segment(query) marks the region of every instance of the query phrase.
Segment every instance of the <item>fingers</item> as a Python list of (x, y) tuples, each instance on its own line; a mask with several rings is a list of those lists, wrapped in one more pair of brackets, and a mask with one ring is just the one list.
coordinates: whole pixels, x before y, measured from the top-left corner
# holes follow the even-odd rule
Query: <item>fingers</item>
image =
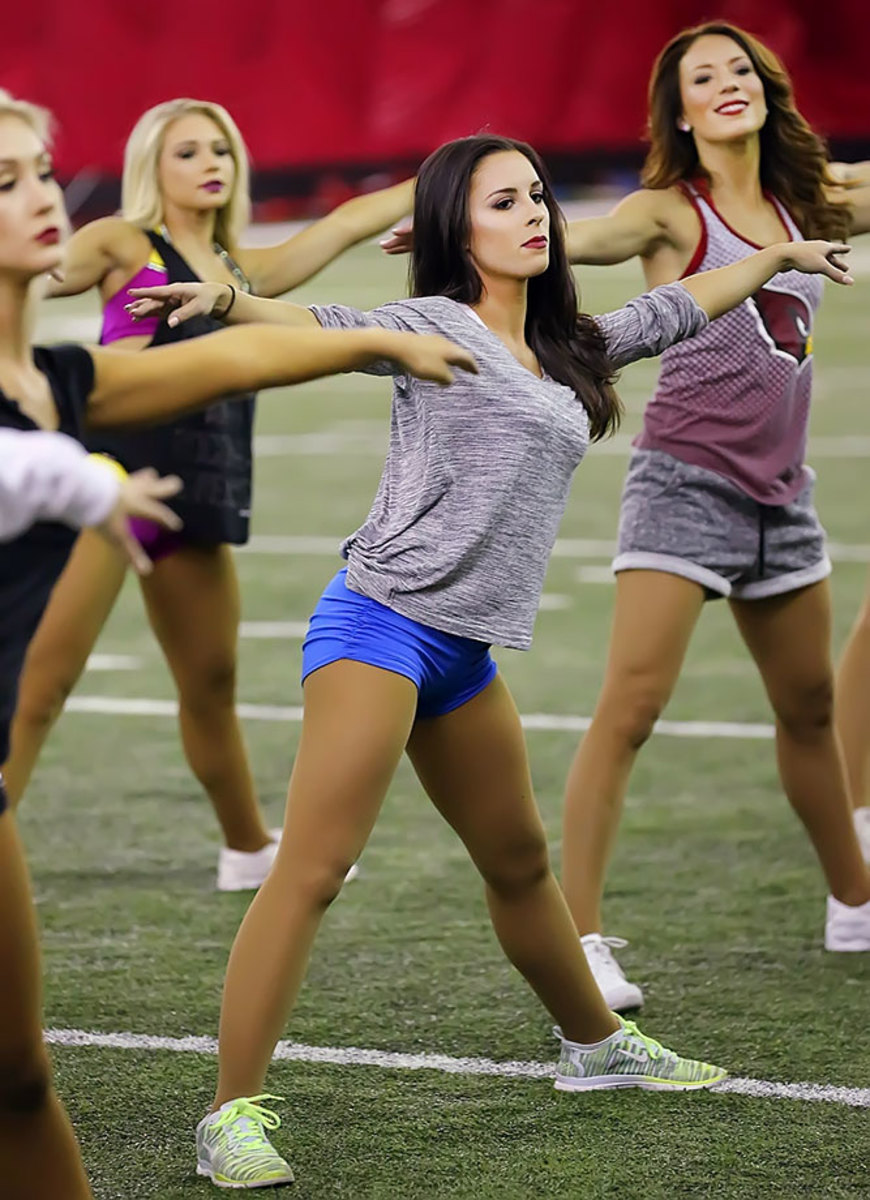
[(122, 553), (138, 575), (146, 575), (152, 570), (152, 563), (139, 542), (130, 532), (127, 523), (127, 514), (119, 505), (104, 523), (96, 528), (107, 541)]
[(182, 527), (182, 522), (178, 515), (161, 502), (177, 494), (182, 489), (182, 482), (178, 476), (169, 476), (159, 479), (151, 467), (137, 472), (126, 480), (122, 488), (121, 503), (126, 516), (148, 518), (171, 530), (176, 531)]
[(195, 299), (193, 299), (182, 305), (171, 313), (167, 319), (167, 325), (174, 327), (196, 316), (205, 314), (212, 310), (203, 308), (202, 304)]
[(145, 287), (136, 287), (128, 288), (128, 294), (137, 297), (157, 299), (163, 300), (168, 298), (179, 297), (183, 295), (179, 285), (174, 284)]
[(476, 361), (471, 353), (460, 347), (455, 347), (448, 356), (448, 362), (471, 374), (478, 374), (478, 367)]

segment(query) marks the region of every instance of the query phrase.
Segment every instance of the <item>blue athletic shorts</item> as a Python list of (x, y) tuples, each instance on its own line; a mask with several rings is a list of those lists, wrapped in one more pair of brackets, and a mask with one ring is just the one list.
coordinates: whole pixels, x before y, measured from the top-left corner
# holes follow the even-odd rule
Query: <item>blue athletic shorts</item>
[(428, 718), (440, 716), (464, 704), (483, 690), (495, 676), (497, 668), (486, 643), (442, 632), (403, 616), (383, 605), (347, 588), (345, 568), (340, 570), (325, 590), (312, 616), (303, 646), (302, 682), (315, 670), (342, 659), (365, 663), (408, 677), (418, 689), (417, 717)]

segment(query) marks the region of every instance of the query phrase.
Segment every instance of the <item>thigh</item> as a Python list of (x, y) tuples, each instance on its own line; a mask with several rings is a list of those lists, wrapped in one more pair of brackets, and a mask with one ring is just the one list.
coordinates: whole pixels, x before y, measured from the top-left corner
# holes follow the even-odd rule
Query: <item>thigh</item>
[(151, 575), (142, 578), (141, 583), (150, 623), (181, 688), (206, 686), (232, 676), (235, 668), (240, 610), (240, 597), (236, 569), (229, 546), (222, 544), (213, 546), (185, 546), (157, 563)]
[(408, 753), (420, 782), (442, 815), (464, 842), (478, 868), (485, 877), (497, 871), (506, 853), (517, 855), (535, 854), (546, 858), (546, 845), (541, 820), (534, 797), (524, 737), (515, 704), (504, 681), (498, 676), (472, 700), (442, 716), (416, 721), (408, 743)]
[(700, 584), (678, 575), (652, 570), (625, 570), (618, 573), (609, 649), (603, 691), (615, 690), (621, 694), (627, 688), (642, 690), (664, 702), (670, 695), (679, 675), (692, 634), (705, 602), (705, 590)]
[(69, 690), (79, 677), (117, 598), (125, 576), (126, 564), (118, 553), (93, 531), (85, 530), (77, 540), (69, 560), (54, 589), (36, 632), (29, 646), (20, 686), (20, 697), (26, 700), (33, 689)]
[(0, 972), (0, 1063), (17, 1057), (23, 1050), (40, 1048), (42, 1040), (40, 964), (37, 927), (24, 854), (12, 813), (7, 811), (0, 816)]
[(785, 711), (810, 694), (827, 695), (832, 687), (831, 632), (831, 597), (828, 582), (822, 581), (808, 587), (781, 595), (752, 601), (734, 600), (730, 602), (739, 630), (761, 673), (770, 699), (778, 713)]
[(294, 878), (326, 867), (347, 869), (361, 853), (408, 740), (414, 720), (417, 701), (417, 687), (406, 676), (361, 662), (340, 660), (313, 671), (304, 683), (304, 714), (300, 741), (290, 780), (282, 840), (278, 855), (279, 869), (292, 871)]

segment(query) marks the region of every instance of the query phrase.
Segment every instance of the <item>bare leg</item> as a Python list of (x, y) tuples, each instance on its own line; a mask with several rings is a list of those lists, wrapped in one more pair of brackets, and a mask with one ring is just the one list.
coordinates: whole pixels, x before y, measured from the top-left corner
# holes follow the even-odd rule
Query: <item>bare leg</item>
[(705, 599), (702, 587), (684, 578), (660, 572), (635, 570), (617, 574), (616, 597), (607, 669), (590, 728), (583, 738), (568, 775), (565, 800), (563, 846), (563, 888), (579, 934), (601, 932), (601, 902), (607, 865), (614, 845), (629, 777), (638, 751), (650, 735), (675, 686), (691, 636)]
[(54, 589), (40, 624), (30, 644), (20, 681), (17, 708), (12, 726), (10, 756), (3, 768), (9, 798), (13, 806), (20, 801), (45, 741), (78, 679), (118, 596), (126, 569), (125, 561), (98, 535), (86, 530), (79, 537), (64, 571)]
[(833, 672), (830, 654), (831, 617), (829, 585), (824, 581), (803, 589), (766, 600), (732, 602), (732, 609), (742, 635), (760, 670), (775, 713), (777, 757), (782, 782), (790, 803), (809, 833), (832, 894), (844, 904), (858, 906), (870, 900), (870, 873), (862, 858), (855, 832), (842, 757), (833, 726)]
[(11, 811), (0, 816), (0, 995), (0, 1191), (5, 1200), (89, 1200), (92, 1195), (86, 1179), (74, 1133), (52, 1085), (50, 1068), (42, 1037), (40, 966), (37, 931), (24, 857)]
[(359, 857), (373, 826), (413, 724), (418, 694), (413, 682), (402, 676), (360, 663), (342, 660), (313, 672), (305, 682), (305, 711), (299, 748), (291, 776), (282, 842), (272, 871), (254, 899), (238, 933), (229, 959), (220, 1024), (220, 1069), (215, 1109), (229, 1099), (260, 1093), (274, 1047), (283, 1030), (301, 987), (315, 935), (326, 909), (339, 892), (349, 866)]
[(506, 685), (498, 676), (483, 692), (461, 707), (441, 717), (417, 722), (407, 749), (421, 781), (436, 806), (463, 841), (484, 880), (493, 927), (508, 958), (524, 976), (570, 1040), (589, 1043), (604, 1039), (620, 1027), (593, 979), (578, 940), (568, 908), (550, 868), (545, 834), (534, 798), (520, 720)]
[(837, 675), (835, 704), (836, 726), (842, 747), (852, 803), (855, 808), (870, 805), (870, 586), (865, 597), (842, 654)]
[(180, 732), (187, 760), (212, 803), (227, 845), (235, 850), (257, 851), (270, 840), (256, 794), (241, 727), (235, 710), (237, 646), (240, 606), (237, 576), (229, 546), (185, 547), (158, 563), (153, 573), (140, 581), (150, 621), (178, 687)]

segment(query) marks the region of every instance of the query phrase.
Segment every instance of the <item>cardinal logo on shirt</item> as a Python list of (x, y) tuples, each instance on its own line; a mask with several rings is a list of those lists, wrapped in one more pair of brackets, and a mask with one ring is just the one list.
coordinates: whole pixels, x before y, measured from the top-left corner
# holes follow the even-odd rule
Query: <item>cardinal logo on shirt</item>
[(804, 297), (791, 292), (778, 290), (766, 286), (754, 294), (746, 303), (755, 316), (759, 327), (759, 331), (774, 351), (789, 357), (800, 365), (811, 356), (813, 350), (812, 327), (812, 313)]

